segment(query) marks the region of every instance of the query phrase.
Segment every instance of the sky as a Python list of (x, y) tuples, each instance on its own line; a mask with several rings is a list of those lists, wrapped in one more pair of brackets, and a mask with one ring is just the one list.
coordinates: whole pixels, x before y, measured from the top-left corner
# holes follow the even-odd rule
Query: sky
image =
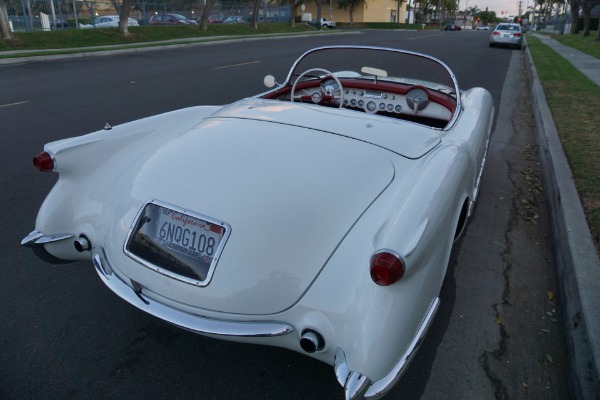
[(460, 9), (464, 9), (468, 7), (476, 7), (484, 12), (487, 6), (488, 10), (496, 12), (497, 17), (502, 17), (501, 13), (504, 12), (504, 15), (516, 16), (518, 14), (519, 6), (519, 1), (521, 4), (522, 13), (525, 12), (527, 5), (533, 5), (533, 0), (460, 0), (459, 7)]

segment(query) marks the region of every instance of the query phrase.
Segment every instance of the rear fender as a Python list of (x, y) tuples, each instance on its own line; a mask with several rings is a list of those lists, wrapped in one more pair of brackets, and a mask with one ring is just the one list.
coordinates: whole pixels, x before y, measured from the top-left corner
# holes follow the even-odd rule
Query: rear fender
[[(459, 148), (450, 146), (431, 155), (432, 161), (422, 166), (417, 183), (405, 196), (401, 202), (395, 193), (387, 192), (376, 206), (370, 209), (345, 239), (299, 304), (303, 308), (326, 316), (327, 325), (316, 318), (309, 326), (323, 334), (327, 346), (318, 357), (330, 362), (337, 348), (343, 349), (349, 370), (360, 372), (375, 381), (387, 375), (405, 354), (432, 304), (438, 296), (443, 281), (463, 203), (468, 195), (472, 178), (469, 155)], [(371, 254), (383, 247), (399, 252), (407, 262), (408, 272), (402, 280), (386, 287), (376, 285), (370, 277), (369, 268)], [(383, 229), (377, 229), (378, 215), (390, 204), (399, 204), (400, 208), (385, 224)], [(336, 292), (331, 294), (331, 282), (335, 282)], [(373, 240), (364, 232), (374, 232)], [(418, 182), (429, 182), (425, 186)]]
[(406, 277), (410, 276), (415, 269), (430, 265), (439, 270), (439, 275), (436, 279), (436, 289), (432, 296), (437, 294), (443, 280), (448, 259), (460, 218), (461, 210), (465, 200), (469, 197), (474, 179), (474, 171), (470, 166), (472, 162), (472, 155), (461, 146), (445, 146), (430, 154), (430, 161), (425, 164), (419, 172), (418, 182), (406, 196), (401, 206), (385, 224), (376, 237), (375, 242), (375, 249), (391, 249), (397, 252), (406, 262)]
[[(192, 107), (134, 121), (81, 136), (64, 139), (46, 144), (44, 149), (54, 156), (56, 165), (55, 171), (64, 175), (85, 176), (100, 167), (106, 168), (106, 173), (110, 173), (126, 165), (148, 150), (158, 146), (183, 133), (195, 125), (202, 119), (214, 113), (219, 107), (205, 107)], [(123, 154), (128, 154), (124, 158)]]
[(75, 236), (71, 239), (45, 244), (44, 248), (53, 256), (65, 260), (74, 260), (89, 259), (91, 253), (75, 251), (74, 243), (81, 235), (85, 235), (93, 244), (99, 233), (95, 231), (106, 200), (106, 196), (123, 171), (143, 154), (157, 150), (161, 145), (197, 124), (202, 118), (213, 113), (218, 107), (193, 107), (128, 123), (79, 137), (65, 139), (47, 144), (44, 149), (54, 155), (59, 178), (41, 206), (36, 219), (36, 230), (48, 234), (68, 232)]

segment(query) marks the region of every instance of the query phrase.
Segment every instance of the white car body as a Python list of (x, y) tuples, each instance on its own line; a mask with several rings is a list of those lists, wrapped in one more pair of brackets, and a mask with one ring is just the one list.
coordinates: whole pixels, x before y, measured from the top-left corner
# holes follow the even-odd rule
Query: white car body
[[(331, 20), (328, 20), (324, 18), (321, 18), (320, 23), (321, 27), (333, 28), (336, 26), (336, 22)], [(316, 19), (312, 22), (316, 23), (317, 21)]]
[(222, 21), (222, 23), (226, 24), (237, 23), (244, 23), (245, 21), (243, 17), (239, 16), (229, 16)]
[[(85, 29), (93, 28), (97, 28), (118, 27), (119, 25), (119, 21), (120, 17), (117, 15), (113, 15), (109, 16), (100, 16), (95, 18), (92, 24), (80, 24), (79, 27)], [(128, 18), (128, 26), (139, 26), (138, 21), (132, 18)]]
[[(332, 364), (347, 399), (380, 398), (398, 381), (419, 346), (438, 308), (440, 291), (454, 241), (466, 225), (476, 199), (490, 136), (494, 108), (490, 93), (480, 87), (461, 92), (451, 70), (439, 60), (420, 54), (393, 49), (346, 46), (314, 49), (304, 54), (294, 65), (284, 83), (264, 93), (224, 106), (199, 106), (166, 113), (81, 136), (47, 144), (35, 163), (43, 170), (55, 170), (60, 177), (38, 212), (35, 229), (22, 241), (46, 260), (91, 260), (104, 283), (119, 296), (140, 309), (180, 327), (211, 337), (284, 347)], [(401, 279), (381, 287), (370, 270), (379, 253), (396, 257), (404, 269)], [(407, 74), (394, 74), (402, 67)]]

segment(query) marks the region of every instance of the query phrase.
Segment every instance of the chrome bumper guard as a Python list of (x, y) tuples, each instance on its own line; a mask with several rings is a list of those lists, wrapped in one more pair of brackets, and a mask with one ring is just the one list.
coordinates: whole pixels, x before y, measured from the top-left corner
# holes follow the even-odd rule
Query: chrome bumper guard
[(74, 237), (76, 235), (64, 233), (59, 234), (47, 235), (37, 230), (35, 230), (30, 233), (21, 241), (21, 245), (25, 247), (30, 247), (34, 248), (43, 246), (45, 244), (64, 240), (69, 239)]
[(394, 367), (386, 376), (379, 380), (373, 382), (367, 377), (359, 372), (351, 371), (347, 365), (345, 355), (342, 349), (338, 348), (335, 355), (334, 367), (337, 379), (344, 389), (346, 400), (354, 400), (361, 399), (363, 395), (365, 399), (379, 399), (386, 395), (389, 390), (395, 385), (402, 376), (419, 348), (430, 326), (439, 307), (440, 302), (439, 298), (435, 298), (432, 302), (424, 319), (415, 336), (408, 347), (407, 350)]
[(220, 320), (204, 317), (177, 310), (144, 296), (142, 287), (137, 283), (132, 281), (132, 287), (123, 282), (114, 272), (106, 256), (104, 249), (100, 247), (94, 247), (92, 251), (92, 260), (97, 272), (104, 283), (121, 298), (139, 309), (179, 327), (201, 334), (244, 337), (269, 337), (285, 335), (294, 331), (293, 327), (287, 324), (275, 321), (271, 322), (256, 321), (244, 322)]

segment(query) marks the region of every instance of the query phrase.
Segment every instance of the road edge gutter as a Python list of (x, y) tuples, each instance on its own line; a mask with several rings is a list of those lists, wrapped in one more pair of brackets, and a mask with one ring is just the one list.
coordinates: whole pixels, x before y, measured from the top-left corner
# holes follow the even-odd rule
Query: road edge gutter
[(536, 123), (536, 137), (539, 149), (544, 187), (544, 195), (550, 214), (554, 247), (554, 254), (560, 289), (560, 305), (568, 365), (568, 376), (571, 395), (576, 399), (600, 399), (600, 260), (596, 251), (568, 162), (565, 154), (536, 69), (529, 47), (526, 47), (527, 70), (530, 78), (534, 115)]

